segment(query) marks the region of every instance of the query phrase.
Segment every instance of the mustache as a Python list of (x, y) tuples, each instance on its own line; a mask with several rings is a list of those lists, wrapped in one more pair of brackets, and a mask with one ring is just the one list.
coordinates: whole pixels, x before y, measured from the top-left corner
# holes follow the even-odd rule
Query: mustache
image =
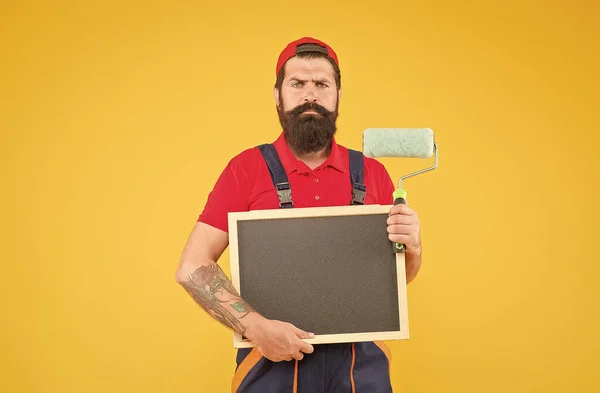
[(308, 102), (303, 104), (296, 107), (287, 113), (293, 117), (297, 117), (304, 112), (311, 110), (314, 111), (324, 117), (332, 114), (327, 109), (320, 105), (312, 102)]

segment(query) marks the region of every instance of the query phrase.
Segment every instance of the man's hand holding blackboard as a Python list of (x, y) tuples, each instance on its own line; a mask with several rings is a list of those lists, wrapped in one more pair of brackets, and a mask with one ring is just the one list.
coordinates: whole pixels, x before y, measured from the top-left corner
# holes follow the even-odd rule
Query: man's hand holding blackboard
[(263, 356), (274, 362), (295, 360), (303, 360), (304, 353), (311, 354), (314, 349), (312, 345), (303, 341), (303, 339), (313, 338), (315, 334), (306, 332), (289, 323), (276, 320), (267, 319), (253, 312), (252, 317), (257, 318), (251, 322), (247, 320), (248, 326), (246, 330), (245, 335), (257, 348)]
[(388, 236), (391, 241), (406, 245), (406, 280), (408, 284), (416, 275), (420, 267), (421, 261), (421, 253), (420, 222), (416, 211), (406, 204), (397, 204), (390, 209), (389, 216), (387, 220), (387, 228)]

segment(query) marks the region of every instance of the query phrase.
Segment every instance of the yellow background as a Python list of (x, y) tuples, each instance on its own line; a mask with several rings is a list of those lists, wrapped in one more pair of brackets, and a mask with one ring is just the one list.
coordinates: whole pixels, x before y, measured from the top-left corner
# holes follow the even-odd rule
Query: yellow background
[[(272, 96), (275, 63), (280, 50), (291, 40), (310, 34), (332, 44), (341, 59), (343, 93), (337, 141), (349, 147), (360, 148), (362, 130), (369, 127), (432, 127), (440, 148), (440, 168), (404, 183), (410, 204), (420, 213), (424, 246), (424, 267), (408, 289), (411, 340), (389, 343), (393, 353), (393, 384), (396, 392), (600, 392), (598, 264), (597, 244), (599, 160), (599, 3), (588, 1), (435, 2), (357, 1), (346, 5), (303, 2), (122, 2), (4, 2), (0, 5), (1, 255), (0, 392), (227, 392), (235, 361), (231, 334), (207, 316), (175, 282), (175, 270), (183, 246), (215, 180), (230, 158), (245, 148), (274, 140), (280, 132)], [(394, 179), (430, 161), (383, 160)], [(230, 273), (226, 253), (220, 263)]]

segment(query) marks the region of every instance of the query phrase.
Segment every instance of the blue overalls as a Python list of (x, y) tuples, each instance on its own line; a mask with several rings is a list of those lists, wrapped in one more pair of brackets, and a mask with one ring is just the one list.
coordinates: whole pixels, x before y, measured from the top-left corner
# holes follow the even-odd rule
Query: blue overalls
[[(391, 353), (383, 341), (366, 342), (331, 344), (315, 344), (313, 353), (305, 354), (301, 361), (294, 360), (290, 361), (273, 362), (262, 356), (257, 348), (244, 348), (237, 351), (235, 374), (232, 381), (232, 393), (392, 393), (390, 374)], [(291, 190), (287, 177), (274, 146), (269, 143), (258, 146), (267, 164), (280, 201), (280, 208), (292, 208)], [(349, 149), (351, 181), (353, 188), (351, 205), (363, 205), (365, 196), (363, 157), (361, 152)]]

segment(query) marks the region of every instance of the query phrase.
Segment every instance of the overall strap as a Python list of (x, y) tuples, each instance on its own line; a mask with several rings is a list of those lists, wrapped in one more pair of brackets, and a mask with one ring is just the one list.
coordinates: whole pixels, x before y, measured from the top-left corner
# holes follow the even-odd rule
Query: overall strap
[(364, 203), (366, 192), (366, 187), (364, 184), (364, 164), (363, 153), (359, 151), (348, 149), (349, 153), (350, 172), (352, 188), (352, 200), (351, 205), (363, 205)]
[(269, 169), (270, 175), (278, 195), (280, 208), (293, 208), (292, 194), (290, 185), (285, 171), (281, 163), (275, 147), (271, 144), (263, 144), (258, 146), (259, 149)]

